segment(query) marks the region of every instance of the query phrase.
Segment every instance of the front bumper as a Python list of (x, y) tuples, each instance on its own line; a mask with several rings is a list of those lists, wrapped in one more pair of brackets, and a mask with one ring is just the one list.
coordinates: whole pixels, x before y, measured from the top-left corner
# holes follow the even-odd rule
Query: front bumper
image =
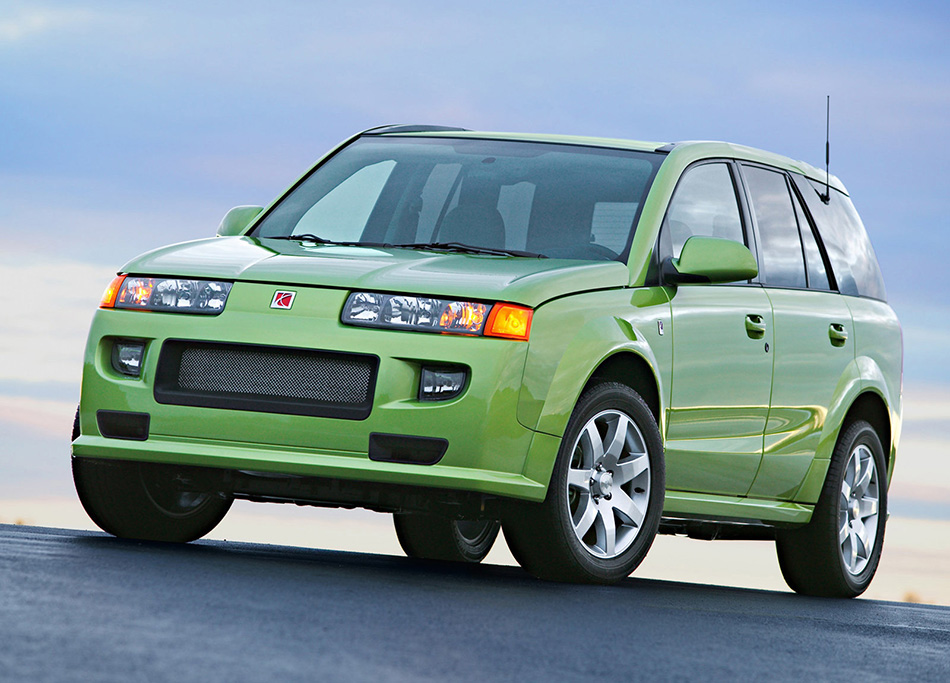
[[(232, 289), (225, 311), (218, 317), (101, 309), (94, 316), (85, 355), (80, 412), (81, 435), (73, 444), (74, 456), (156, 462), (293, 475), (459, 490), (531, 500), (543, 500), (560, 439), (529, 430), (517, 422), (517, 407), (528, 344), (509, 340), (359, 328), (344, 325), (338, 320), (347, 291), (299, 287), (291, 311), (269, 308), (276, 286), (237, 282)], [(164, 404), (155, 401), (154, 385), (162, 344), (171, 339), (267, 345), (374, 355), (380, 359), (371, 412), (363, 420)], [(448, 440), (448, 448), (437, 465), (424, 465), (374, 461), (369, 459), (369, 438), (372, 433), (407, 435)], [(423, 365), (464, 365), (470, 372), (468, 387), (460, 396), (447, 401), (419, 402), (418, 388)], [(95, 414), (100, 410), (139, 412), (149, 414), (149, 439), (136, 441), (105, 438), (99, 431)], [(147, 343), (140, 378), (128, 378), (111, 368), (111, 350), (115, 339), (141, 339)]]

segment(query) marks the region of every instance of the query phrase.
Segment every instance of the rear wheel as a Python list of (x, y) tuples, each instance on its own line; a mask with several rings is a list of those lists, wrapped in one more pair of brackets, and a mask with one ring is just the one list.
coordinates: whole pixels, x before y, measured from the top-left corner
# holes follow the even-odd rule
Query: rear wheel
[(505, 537), (514, 556), (527, 571), (543, 579), (588, 583), (611, 583), (623, 579), (640, 564), (652, 544), (660, 521), (665, 491), (665, 471), (662, 442), (655, 419), (643, 399), (629, 387), (616, 383), (604, 383), (589, 389), (579, 400), (566, 429), (545, 501), (540, 504), (524, 504), (512, 510), (504, 520)]
[(170, 465), (117, 461), (102, 461), (73, 457), (72, 466), (74, 481), (81, 503), (92, 520), (106, 532), (119, 537), (154, 541), (187, 542), (198, 539), (210, 532), (224, 517), (232, 503), (231, 497), (207, 490), (182, 470)]
[(393, 517), (398, 540), (407, 556), (418, 559), (437, 560), (478, 563), (488, 554), (500, 530), (500, 522), (493, 520), (457, 520), (436, 515), (419, 513), (395, 513)]
[(835, 449), (822, 493), (810, 523), (805, 527), (780, 534), (777, 540), (777, 552), (780, 566), (787, 584), (798, 593), (816, 596), (853, 598), (864, 592), (875, 574), (882, 551), (887, 513), (886, 464), (882, 445), (876, 431), (866, 421), (856, 421), (844, 430)]

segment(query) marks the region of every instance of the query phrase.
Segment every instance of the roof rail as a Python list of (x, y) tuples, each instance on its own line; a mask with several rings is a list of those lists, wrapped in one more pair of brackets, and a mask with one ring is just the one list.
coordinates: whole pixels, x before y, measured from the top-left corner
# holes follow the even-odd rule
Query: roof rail
[(441, 132), (461, 132), (470, 130), (464, 128), (434, 125), (416, 124), (392, 124), (371, 128), (362, 132), (362, 135), (379, 135), (393, 133)]
[(659, 147), (654, 150), (656, 152), (670, 153), (679, 143), (673, 142), (675, 143), (669, 143)]

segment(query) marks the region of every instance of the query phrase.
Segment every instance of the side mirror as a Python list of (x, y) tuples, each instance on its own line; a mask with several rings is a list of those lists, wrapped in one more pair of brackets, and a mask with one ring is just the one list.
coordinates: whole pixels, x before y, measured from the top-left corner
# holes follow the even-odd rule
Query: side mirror
[(674, 284), (703, 282), (714, 283), (725, 283), (748, 280), (756, 276), (758, 272), (755, 258), (747, 247), (731, 240), (701, 236), (692, 236), (686, 242), (678, 259), (668, 258), (662, 265), (663, 281)]
[(229, 210), (222, 220), (217, 229), (217, 236), (223, 237), (240, 235), (263, 210), (263, 207), (255, 206), (238, 206)]

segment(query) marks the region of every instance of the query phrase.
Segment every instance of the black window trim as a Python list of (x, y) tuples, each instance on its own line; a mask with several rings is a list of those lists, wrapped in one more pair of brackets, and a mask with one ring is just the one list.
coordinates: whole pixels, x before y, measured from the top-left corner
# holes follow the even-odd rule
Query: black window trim
[[(836, 278), (820, 234), (795, 181), (788, 173), (786, 181), (790, 188), (797, 208), (801, 210), (802, 217), (816, 242), (825, 270), (829, 285), (829, 289), (825, 289), (811, 286), (806, 257), (806, 278), (809, 282), (809, 290), (839, 293)], [(801, 219), (798, 219), (800, 235), (804, 254), (804, 241), (802, 233), (804, 228), (801, 224)], [(796, 217), (800, 213), (796, 209)]]
[(823, 243), (819, 233), (815, 228), (814, 220), (807, 212), (807, 205), (798, 193), (796, 185), (790, 177), (788, 171), (760, 162), (748, 160), (736, 160), (738, 174), (742, 180), (745, 206), (748, 213), (748, 218), (759, 243), (758, 235), (759, 229), (752, 210), (751, 194), (742, 169), (743, 166), (755, 167), (781, 174), (785, 180), (790, 202), (797, 198), (798, 205), (806, 212), (805, 218), (818, 244), (831, 289), (825, 289), (810, 286), (807, 265), (807, 257), (804, 252), (804, 244), (801, 233), (802, 227), (793, 203), (793, 212), (796, 216), (796, 223), (799, 233), (799, 244), (802, 251), (806, 287), (799, 287), (776, 285), (762, 282), (763, 286), (770, 289), (779, 289), (799, 291), (811, 291), (829, 293), (840, 293)]
[[(793, 183), (800, 192), (800, 197), (804, 200), (804, 193), (810, 190), (821, 196), (821, 190), (815, 185), (822, 186), (824, 181), (799, 173), (794, 173), (795, 178)], [(836, 281), (835, 285), (842, 296), (848, 296), (887, 303), (886, 292), (886, 287), (880, 267), (880, 262), (875, 259), (875, 264), (884, 296), (880, 298), (866, 293), (862, 293), (855, 282), (855, 292), (841, 292), (840, 287)], [(832, 197), (840, 195), (851, 204), (851, 209), (862, 224), (865, 238), (873, 251), (873, 244), (868, 233), (854, 207), (849, 194), (841, 189), (831, 188), (837, 195), (832, 194)], [(816, 229), (816, 235), (828, 262), (830, 262), (821, 234), (821, 229), (817, 227), (817, 222), (813, 214), (811, 214), (808, 201), (803, 201), (804, 206), (809, 213), (809, 218)], [(836, 279), (835, 270), (831, 269), (832, 277)]]
[[(820, 231), (817, 227), (817, 222), (812, 214), (797, 182), (790, 175), (789, 181), (799, 206), (803, 210), (806, 222), (808, 223), (813, 235), (816, 239), (829, 281), (830, 290), (817, 290), (820, 291), (832, 291), (840, 294), (836, 276), (833, 269), (822, 237)], [(808, 181), (808, 177), (802, 174), (795, 174)]]

